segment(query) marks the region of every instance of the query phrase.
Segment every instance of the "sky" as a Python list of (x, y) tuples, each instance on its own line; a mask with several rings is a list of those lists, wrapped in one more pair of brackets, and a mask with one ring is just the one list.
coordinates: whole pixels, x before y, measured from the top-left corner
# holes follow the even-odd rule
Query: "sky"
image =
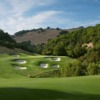
[(0, 29), (2, 29), (10, 34), (14, 34), (16, 32), (23, 30), (27, 30), (37, 28), (45, 28), (49, 26), (50, 27), (55, 28), (57, 27), (65, 29), (72, 28), (74, 28), (82, 26), (86, 27), (87, 26), (95, 25), (100, 23), (100, 0), (0, 0)]

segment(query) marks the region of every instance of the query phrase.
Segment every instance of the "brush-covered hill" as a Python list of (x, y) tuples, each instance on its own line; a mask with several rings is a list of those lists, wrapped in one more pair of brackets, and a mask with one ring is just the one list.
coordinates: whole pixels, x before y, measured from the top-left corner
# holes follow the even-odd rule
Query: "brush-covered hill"
[(71, 32), (67, 32), (67, 35), (66, 33), (47, 42), (49, 43), (45, 44), (44, 48), (42, 53), (46, 55), (54, 55), (59, 56), (57, 55), (62, 56), (62, 55), (64, 56), (68, 56), (73, 58), (77, 58), (75, 59), (79, 60), (75, 63), (70, 64), (70, 65), (65, 67), (64, 70), (65, 76), (75, 76), (75, 70), (77, 73), (77, 75), (89, 75), (100, 74), (100, 24), (95, 25), (97, 26), (91, 26), (84, 28), (80, 28)]
[(0, 29), (0, 46), (3, 46), (9, 48), (14, 48), (14, 47), (16, 43), (16, 41), (7, 33)]
[(47, 43), (48, 41), (49, 40), (54, 38), (58, 36), (59, 36), (59, 35), (62, 30), (58, 28), (55, 29), (51, 28), (44, 29), (42, 28), (38, 28), (40, 29), (26, 30), (20, 31), (16, 33), (15, 32), (14, 38), (18, 44), (19, 43), (20, 43), (24, 41), (31, 41), (31, 43), (36, 45), (37, 44)]
[[(12, 37), (12, 36), (5, 32), (1, 29), (0, 30), (0, 54), (3, 53), (20, 53), (21, 52), (26, 53), (30, 53), (27, 51), (23, 48), (21, 47), (23, 47), (20, 43), (20, 45), (16, 43), (16, 42)], [(24, 50), (23, 51), (23, 49), (24, 49)]]

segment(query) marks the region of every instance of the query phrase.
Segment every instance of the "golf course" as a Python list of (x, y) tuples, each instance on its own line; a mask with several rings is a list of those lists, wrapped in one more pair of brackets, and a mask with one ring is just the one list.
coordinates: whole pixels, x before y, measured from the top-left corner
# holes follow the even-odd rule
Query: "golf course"
[[(6, 54), (0, 54), (0, 100), (99, 100), (100, 98), (100, 76), (98, 75), (94, 76), (90, 76), (72, 77), (67, 77), (59, 78), (55, 77), (43, 78), (37, 78), (38, 75), (39, 77), (43, 74), (47, 73), (51, 71), (60, 69), (61, 67), (77, 60), (68, 57), (60, 56), (44, 56), (33, 54), (35, 55), (30, 55), (21, 53), (16, 55)], [(48, 65), (41, 66), (41, 64), (46, 64)], [(53, 65), (59, 65), (59, 67), (56, 66), (56, 67)]]
[(63, 67), (62, 66), (66, 65), (72, 62), (76, 61), (76, 59), (68, 58), (70, 57), (58, 56), (44, 56), (33, 54), (35, 55), (30, 55), (21, 53), (16, 55), (2, 54), (0, 56), (0, 66), (1, 68), (0, 73), (0, 77), (3, 78), (11, 78), (15, 77), (13, 78), (17, 77), (15, 78), (22, 77), (30, 77), (28, 76), (38, 77), (39, 74), (39, 77), (43, 75), (41, 74), (45, 75), (43, 74), (54, 71), (59, 69)]
[(80, 77), (64, 78), (36, 78), (30, 79), (26, 78), (20, 79), (0, 79), (0, 100), (99, 100), (100, 98), (100, 76), (88, 76), (84, 77)]

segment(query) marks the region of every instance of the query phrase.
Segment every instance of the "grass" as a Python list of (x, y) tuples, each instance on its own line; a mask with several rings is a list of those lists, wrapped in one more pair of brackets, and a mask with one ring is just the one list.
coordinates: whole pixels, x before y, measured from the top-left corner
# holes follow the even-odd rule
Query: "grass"
[(20, 79), (0, 79), (0, 100), (100, 100), (100, 76), (87, 76), (85, 77), (81, 77), (63, 78), (34, 78), (30, 79), (26, 78)]
[[(60, 57), (62, 61), (58, 62), (53, 61), (53, 59), (50, 61), (45, 59), (46, 56), (36, 55), (31, 55), (23, 54), (19, 53), (20, 57), (18, 58), (12, 56), (7, 54), (1, 54), (0, 57), (0, 100), (100, 100), (100, 75), (96, 76), (75, 77), (67, 78), (28, 78), (27, 75), (33, 75), (43, 73), (47, 71), (55, 70), (51, 67), (51, 66), (55, 64), (59, 64), (61, 67), (75, 61), (75, 59), (73, 59), (66, 57)], [(17, 59), (23, 59), (27, 61), (27, 63), (23, 65), (22, 66), (25, 66), (29, 69), (25, 70), (18, 70), (14, 68), (14, 64), (15, 65), (21, 66), (21, 65), (14, 62), (13, 61)], [(39, 65), (41, 63), (47, 63), (49, 64), (49, 68), (45, 69), (40, 68)]]
[[(13, 78), (13, 77), (17, 78), (22, 77), (35, 76), (39, 74), (40, 74), (54, 70), (57, 70), (51, 66), (56, 64), (61, 66), (62, 67), (69, 64), (69, 63), (74, 61), (76, 60), (68, 57), (61, 56), (60, 59), (61, 57), (61, 61), (57, 62), (53, 60), (54, 56), (49, 56), (53, 59), (51, 60), (50, 61), (45, 58), (48, 56), (35, 55), (37, 54), (33, 55), (30, 55), (21, 53), (17, 54), (19, 55), (19, 58), (15, 57), (11, 55), (5, 54), (0, 54), (0, 77), (3, 78)], [(19, 64), (13, 61), (17, 60), (18, 59), (22, 59), (27, 61), (27, 63), (22, 65), (23, 64)], [(48, 63), (49, 65), (50, 66), (46, 69), (44, 69), (40, 67), (40, 63)], [(20, 70), (15, 68), (15, 66), (27, 67), (27, 70)]]

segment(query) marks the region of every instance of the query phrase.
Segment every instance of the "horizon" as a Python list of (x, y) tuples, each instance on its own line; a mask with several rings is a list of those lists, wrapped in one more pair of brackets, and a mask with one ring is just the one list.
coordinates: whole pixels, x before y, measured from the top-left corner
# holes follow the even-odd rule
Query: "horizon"
[(76, 28), (81, 26), (85, 27), (89, 26), (93, 26), (100, 23), (100, 13), (99, 15), (100, 9), (100, 0), (90, 0), (92, 1), (86, 0), (61, 0), (63, 1), (57, 0), (36, 0), (38, 1), (30, 0), (25, 0), (24, 2), (19, 0), (0, 0), (0, 15), (1, 13), (0, 20), (0, 29), (2, 29), (6, 32), (7, 32), (12, 35), (17, 32), (23, 30), (27, 30), (41, 28), (45, 28), (49, 27), (54, 28), (60, 27), (58, 28), (65, 29)]

